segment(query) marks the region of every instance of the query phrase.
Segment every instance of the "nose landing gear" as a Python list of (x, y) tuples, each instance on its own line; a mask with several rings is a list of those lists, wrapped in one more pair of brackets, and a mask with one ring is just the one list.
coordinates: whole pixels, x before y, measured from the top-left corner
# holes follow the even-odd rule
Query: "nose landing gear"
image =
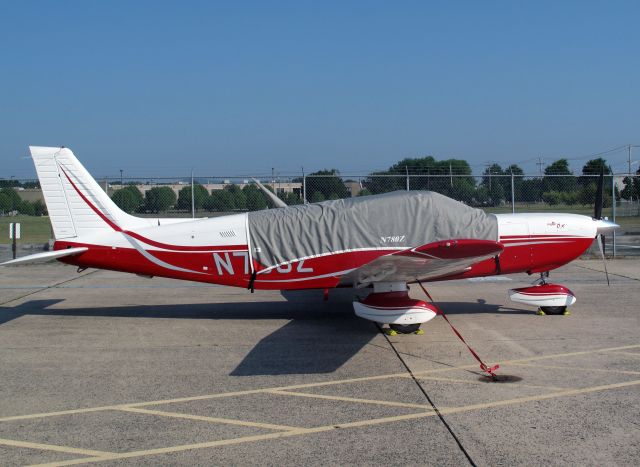
[(570, 313), (567, 309), (568, 306), (573, 304), (576, 300), (575, 295), (567, 288), (561, 285), (553, 284), (547, 282), (549, 272), (542, 272), (539, 278), (533, 286), (509, 290), (510, 299), (515, 302), (538, 307), (537, 314), (541, 316), (550, 315), (569, 315)]
[(399, 334), (410, 334), (423, 335), (424, 331), (420, 327), (422, 323), (417, 323), (405, 325), (397, 324), (389, 324), (389, 328), (384, 330), (385, 334), (391, 336), (395, 336)]

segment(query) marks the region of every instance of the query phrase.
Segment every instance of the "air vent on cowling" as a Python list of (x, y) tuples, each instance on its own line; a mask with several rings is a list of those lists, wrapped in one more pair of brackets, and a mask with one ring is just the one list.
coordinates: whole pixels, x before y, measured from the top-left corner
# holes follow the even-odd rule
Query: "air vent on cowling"
[(235, 231), (231, 230), (226, 230), (228, 231), (221, 231), (219, 232), (221, 237), (225, 238), (236, 237), (236, 235)]

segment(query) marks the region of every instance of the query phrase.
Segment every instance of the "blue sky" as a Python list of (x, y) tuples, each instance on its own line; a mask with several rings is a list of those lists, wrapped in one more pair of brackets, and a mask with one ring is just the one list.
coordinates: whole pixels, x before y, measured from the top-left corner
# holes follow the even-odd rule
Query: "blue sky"
[[(288, 173), (334, 167), (350, 174), (385, 168), (403, 157), (467, 158), (477, 171), (489, 160), (501, 163), (522, 162), (527, 172), (538, 171), (532, 159), (578, 158), (629, 143), (640, 144), (640, 1), (435, 2), (297, 2), (23, 1), (3, 3), (0, 19), (0, 152), (2, 159), (1, 177), (33, 177), (35, 172), (27, 156), (27, 145), (68, 145), (94, 175), (157, 176), (187, 176), (192, 169), (203, 176), (262, 174), (272, 170)], [(625, 169), (626, 151), (619, 151), (608, 157), (614, 168)], [(572, 165), (579, 170), (584, 160), (575, 160)]]

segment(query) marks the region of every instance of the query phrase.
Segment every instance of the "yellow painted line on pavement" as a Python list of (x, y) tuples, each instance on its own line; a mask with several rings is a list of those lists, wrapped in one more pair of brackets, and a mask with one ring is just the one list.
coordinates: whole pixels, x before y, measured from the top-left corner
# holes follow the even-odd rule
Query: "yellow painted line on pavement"
[[(13, 416), (0, 418), (0, 422), (74, 414), (78, 414), (108, 410), (118, 410), (124, 407), (138, 407), (221, 398), (266, 393), (276, 390), (291, 390), (326, 386), (398, 378), (412, 378), (410, 373), (404, 372), (338, 380), (333, 380), (276, 387), (255, 389), (230, 392), (184, 397), (151, 401), (135, 402), (115, 405), (50, 412)], [(501, 365), (518, 364), (542, 360), (592, 354), (599, 352), (608, 352), (640, 348), (640, 344), (625, 346), (547, 355), (510, 360), (500, 362)], [(419, 376), (478, 368), (474, 363), (469, 365), (414, 371), (412, 375)], [(632, 372), (629, 374), (640, 374), (640, 372)]]
[(619, 370), (598, 368), (580, 367), (557, 365), (548, 365), (533, 363), (535, 364), (521, 362), (519, 363), (510, 363), (517, 366), (522, 366), (535, 368), (548, 369), (555, 369), (569, 371), (601, 372), (606, 373), (611, 373), (631, 375), (635, 376), (640, 375), (640, 372), (636, 371)]
[(509, 361), (503, 362), (506, 363), (526, 362), (535, 361), (549, 359), (569, 357), (576, 356), (587, 355), (600, 352), (609, 352), (621, 350), (625, 350), (637, 348), (640, 348), (640, 344), (635, 344), (626, 346), (607, 348), (599, 349), (595, 349), (557, 354), (545, 355), (533, 357), (529, 357), (521, 359), (517, 359)]
[[(437, 415), (433, 411), (387, 417), (309, 428), (302, 428), (288, 431), (236, 438), (200, 443), (181, 445), (170, 447), (111, 454), (106, 456), (77, 459), (38, 465), (42, 467), (63, 466), (149, 456), (160, 454), (166, 454), (190, 450), (232, 445), (250, 442), (269, 440), (317, 433), (340, 429), (363, 427), (429, 417)], [(558, 398), (640, 385), (640, 380), (632, 381), (578, 389), (574, 389), (538, 395), (463, 406), (440, 409), (441, 414), (454, 414), (477, 410)]]
[(117, 453), (103, 451), (93, 450), (57, 445), (30, 442), (7, 439), (0, 439), (0, 445), (3, 445), (30, 449), (51, 451), (64, 453), (85, 455), (93, 457), (98, 456), (102, 457), (105, 456), (111, 456)]
[(433, 410), (432, 406), (425, 404), (421, 404), (398, 402), (394, 401), (376, 400), (346, 397), (347, 396), (339, 396), (320, 394), (299, 392), (279, 390), (272, 390), (267, 393), (282, 395), (322, 399), (336, 401), (352, 402), (359, 403), (377, 405), (396, 407), (415, 408)]
[[(481, 385), (486, 386), (487, 384), (491, 384), (491, 381), (489, 380), (485, 382), (481, 381), (468, 380), (452, 378), (443, 377), (425, 376), (417, 376), (418, 379), (423, 380), (431, 380), (441, 382), (461, 383), (468, 384)], [(513, 383), (508, 385), (510, 387), (514, 387), (551, 390), (558, 391), (566, 390), (571, 388), (564, 387), (550, 386), (540, 385), (536, 385), (517, 383)]]
[(0, 418), (0, 422), (29, 419), (42, 418), (56, 416), (70, 415), (77, 414), (82, 414), (110, 410), (118, 409), (121, 405), (115, 405), (111, 406), (105, 406), (86, 408), (74, 409), (59, 411), (39, 413), (29, 414), (25, 415), (11, 416)]
[(117, 410), (129, 412), (153, 415), (191, 420), (204, 421), (216, 423), (242, 426), (260, 428), (282, 431), (287, 431), (299, 429), (301, 427), (296, 427), (266, 423), (254, 422), (216, 417), (202, 416), (183, 413), (151, 410), (133, 407), (122, 407)]
[(631, 381), (598, 386), (561, 391), (539, 395), (529, 396), (518, 398), (482, 403), (459, 407), (454, 407), (442, 409), (440, 413), (447, 414), (452, 414), (474, 410), (504, 406), (551, 399), (584, 394), (640, 385), (640, 380)]

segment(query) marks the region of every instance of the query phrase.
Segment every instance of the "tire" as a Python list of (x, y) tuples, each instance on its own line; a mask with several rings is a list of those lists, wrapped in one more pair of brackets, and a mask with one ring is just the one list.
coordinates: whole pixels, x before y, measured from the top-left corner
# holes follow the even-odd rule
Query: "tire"
[(545, 314), (550, 315), (562, 315), (566, 312), (567, 308), (566, 306), (555, 306), (553, 307), (540, 307), (540, 308)]
[(409, 334), (414, 333), (420, 329), (421, 323), (417, 323), (413, 324), (406, 325), (394, 324), (389, 324), (390, 329), (402, 334)]

